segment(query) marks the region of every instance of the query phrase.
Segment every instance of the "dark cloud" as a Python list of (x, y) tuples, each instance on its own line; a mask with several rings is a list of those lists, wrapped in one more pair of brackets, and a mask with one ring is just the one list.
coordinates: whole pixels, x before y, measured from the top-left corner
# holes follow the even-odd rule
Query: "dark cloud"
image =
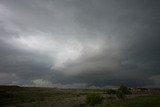
[(54, 0), (28, 0), (30, 1), (22, 0), (15, 0), (11, 1), (7, 0), (2, 0), (0, 3), (0, 79), (4, 79), (0, 83), (1, 84), (41, 85), (49, 86), (66, 87), (78, 87), (95, 86), (99, 87), (110, 86), (114, 86), (124, 84), (129, 86), (158, 87), (159, 83), (160, 67), (159, 68), (160, 62), (159, 56), (160, 54), (159, 46), (160, 39), (159, 32), (160, 24), (159, 1), (145, 0), (140, 1), (136, 0), (132, 1), (124, 0), (120, 1), (114, 0), (99, 0), (101, 1), (93, 0), (66, 0), (62, 1)]

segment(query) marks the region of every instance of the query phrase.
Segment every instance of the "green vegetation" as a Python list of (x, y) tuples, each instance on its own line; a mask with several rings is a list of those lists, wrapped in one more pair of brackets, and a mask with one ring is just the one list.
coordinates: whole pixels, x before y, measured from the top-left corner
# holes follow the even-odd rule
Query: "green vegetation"
[(131, 92), (129, 88), (125, 86), (120, 86), (118, 90), (116, 91), (116, 95), (119, 99), (123, 99), (124, 100), (126, 96), (127, 95), (131, 94)]
[(160, 96), (141, 96), (143, 97), (138, 97), (136, 98), (123, 101), (119, 101), (118, 103), (118, 101), (111, 104), (106, 107), (160, 107)]
[(86, 98), (86, 103), (92, 105), (101, 104), (102, 103), (104, 99), (103, 96), (102, 96), (98, 93), (91, 93), (87, 95)]
[(112, 94), (116, 94), (116, 90), (110, 89), (108, 89), (107, 92), (107, 94), (112, 95)]
[(116, 93), (116, 95), (119, 99), (123, 99), (124, 100), (126, 96), (125, 95), (122, 91), (118, 90)]
[(129, 94), (131, 94), (131, 92), (129, 88), (125, 86), (124, 87), (123, 85), (119, 87), (118, 91), (122, 91), (121, 92), (128, 95)]
[[(142, 91), (138, 89), (134, 89), (130, 90), (129, 88), (122, 86), (118, 89), (113, 89), (115, 90), (109, 89), (66, 89), (48, 88), (28, 87), (8, 86), (3, 86), (5, 87), (0, 86), (0, 107), (12, 106), (13, 107), (38, 107), (36, 106), (43, 107), (94, 107), (144, 107), (160, 107), (160, 89), (153, 90), (149, 89), (146, 91)], [(128, 94), (131, 93), (132, 91), (132, 94)]]

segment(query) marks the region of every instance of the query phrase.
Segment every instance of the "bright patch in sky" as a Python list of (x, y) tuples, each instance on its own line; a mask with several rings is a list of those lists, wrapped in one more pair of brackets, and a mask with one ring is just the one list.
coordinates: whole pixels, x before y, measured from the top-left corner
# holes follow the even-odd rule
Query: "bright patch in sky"
[(66, 66), (67, 62), (73, 62), (79, 59), (80, 57), (81, 56), (85, 54), (96, 54), (100, 50), (103, 45), (104, 42), (101, 40), (94, 40), (81, 43), (78, 39), (72, 38), (62, 39), (64, 38), (58, 38), (58, 36), (54, 36), (53, 34), (41, 32), (35, 33), (22, 33), (18, 34), (21, 36), (11, 39), (13, 40), (13, 44), (18, 48), (22, 50), (25, 50), (38, 53), (51, 58), (53, 60), (53, 64), (52, 69), (56, 69), (60, 70), (64, 68)]
[(32, 51), (39, 52), (41, 54), (46, 55), (52, 58), (54, 62), (54, 68), (58, 68), (63, 67), (64, 63), (66, 63), (68, 61), (75, 61), (81, 54), (81, 50), (82, 52), (83, 47), (79, 41), (73, 38), (69, 39), (61, 39), (55, 38), (52, 36), (51, 38), (50, 34), (45, 33), (42, 33), (38, 34), (23, 34), (22, 36), (13, 39), (14, 43), (19, 49), (23, 49), (28, 51)]

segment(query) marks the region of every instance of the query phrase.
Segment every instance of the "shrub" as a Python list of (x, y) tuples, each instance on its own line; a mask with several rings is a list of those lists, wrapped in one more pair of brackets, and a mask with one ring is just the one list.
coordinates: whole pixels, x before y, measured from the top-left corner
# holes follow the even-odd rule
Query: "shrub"
[(125, 94), (131, 94), (131, 92), (129, 88), (125, 86), (121, 85), (123, 86), (120, 86), (120, 88), (118, 90)]
[(116, 91), (112, 89), (108, 89), (110, 90), (107, 90), (107, 94), (111, 94), (109, 95), (113, 94), (116, 94)]
[(116, 96), (121, 99), (125, 99), (125, 95), (130, 94), (131, 94), (131, 90), (127, 87), (122, 85), (123, 86), (120, 86), (116, 93)]
[(120, 99), (125, 99), (125, 94), (120, 90), (119, 89), (116, 93), (116, 96)]
[(103, 96), (99, 95), (101, 94), (95, 93), (91, 93), (87, 95), (86, 98), (86, 102), (91, 105), (93, 105), (93, 106), (97, 104), (101, 104), (102, 103), (104, 99)]

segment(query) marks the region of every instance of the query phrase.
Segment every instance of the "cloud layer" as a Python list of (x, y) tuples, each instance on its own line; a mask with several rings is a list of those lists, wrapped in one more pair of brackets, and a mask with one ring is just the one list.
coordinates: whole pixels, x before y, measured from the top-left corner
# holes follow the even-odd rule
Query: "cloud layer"
[(160, 20), (159, 8), (160, 2), (150, 0), (140, 1), (136, 0), (132, 1), (124, 0), (120, 1), (112, 0), (86, 0), (88, 1), (80, 0), (45, 0), (47, 1), (39, 0), (2, 0), (0, 3), (0, 80), (1, 78), (0, 84), (36, 85), (44, 86), (53, 85), (57, 87), (88, 87), (93, 86), (100, 87), (121, 85), (122, 84), (134, 87), (159, 87), (160, 81), (158, 77), (160, 76), (160, 44), (159, 46), (160, 38)]

